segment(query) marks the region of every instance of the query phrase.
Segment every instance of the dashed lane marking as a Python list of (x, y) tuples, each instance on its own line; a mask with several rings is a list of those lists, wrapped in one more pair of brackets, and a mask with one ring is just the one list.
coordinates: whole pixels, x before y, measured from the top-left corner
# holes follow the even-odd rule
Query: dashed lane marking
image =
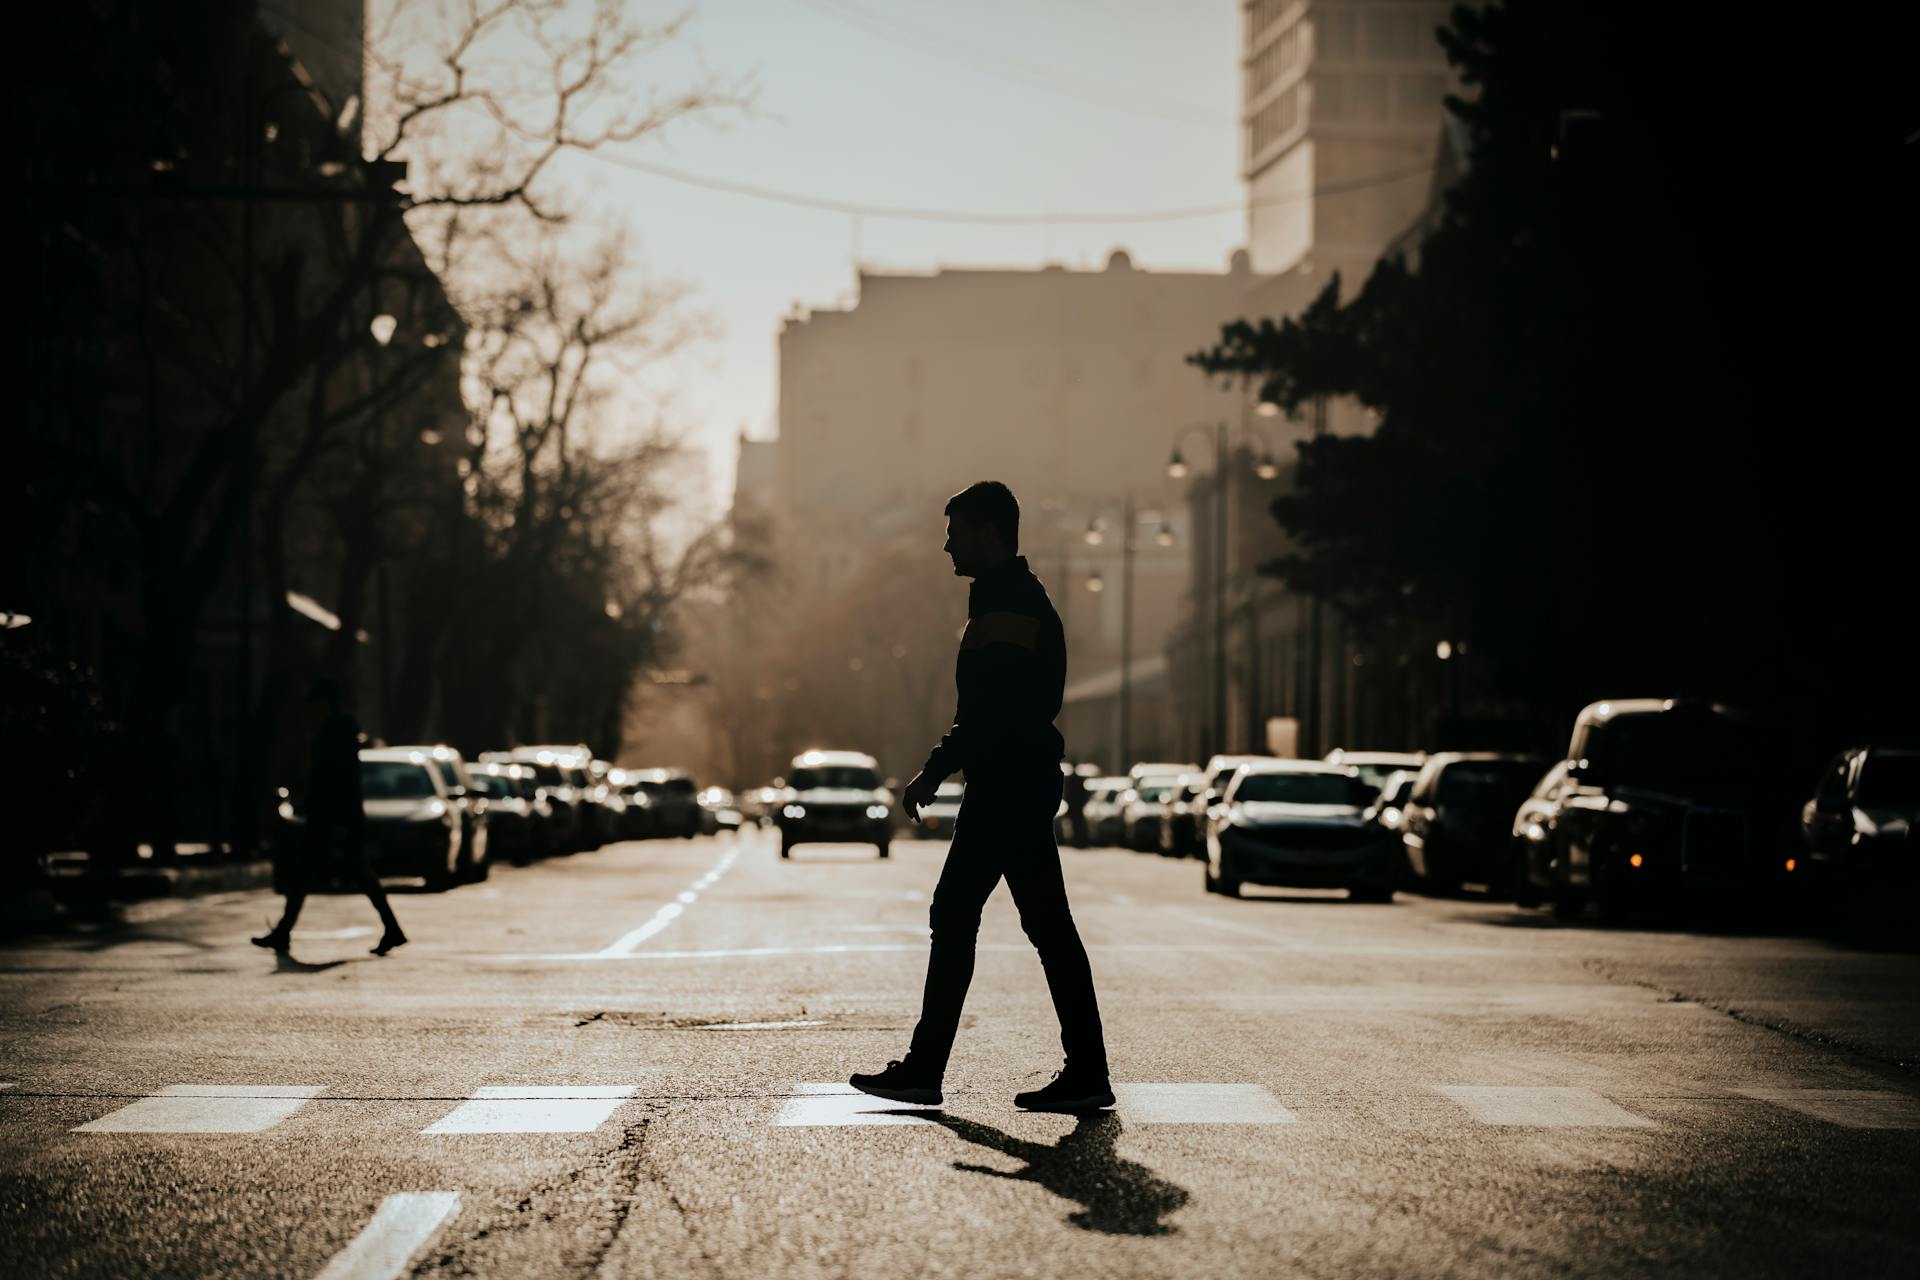
[(436, 1123), (421, 1132), (428, 1134), (526, 1133), (582, 1133), (596, 1130), (639, 1089), (636, 1085), (611, 1086), (486, 1086)]
[(1842, 1127), (1858, 1129), (1920, 1129), (1920, 1100), (1904, 1094), (1888, 1091), (1785, 1088), (1748, 1088), (1735, 1091), (1744, 1096), (1776, 1104)]
[(1436, 1085), (1433, 1089), (1463, 1106), (1480, 1123), (1502, 1126), (1652, 1127), (1652, 1122), (1622, 1108), (1591, 1089), (1572, 1087), (1531, 1087)]
[[(1298, 1119), (1264, 1086), (1256, 1084), (1138, 1083), (1113, 1085), (1117, 1110), (1122, 1118), (1140, 1124), (1289, 1124)], [(867, 1095), (839, 1083), (799, 1082), (773, 1122), (778, 1127), (851, 1127), (855, 1126), (934, 1124), (943, 1107), (917, 1107)]]
[(699, 893), (710, 887), (727, 871), (738, 857), (739, 852), (736, 848), (725, 854), (688, 889), (678, 894), (675, 900), (660, 907), (649, 920), (620, 938), (603, 951), (578, 958), (617, 959), (630, 955), (641, 945), (666, 928), (689, 906), (697, 900)]
[(400, 1193), (387, 1196), (365, 1228), (318, 1273), (317, 1280), (391, 1280), (402, 1273), (413, 1256), (435, 1236), (445, 1221), (457, 1211), (461, 1197), (455, 1191), (414, 1193)]
[(73, 1132), (164, 1133), (235, 1133), (264, 1131), (283, 1121), (324, 1090), (323, 1086), (202, 1085), (176, 1084), (76, 1128)]

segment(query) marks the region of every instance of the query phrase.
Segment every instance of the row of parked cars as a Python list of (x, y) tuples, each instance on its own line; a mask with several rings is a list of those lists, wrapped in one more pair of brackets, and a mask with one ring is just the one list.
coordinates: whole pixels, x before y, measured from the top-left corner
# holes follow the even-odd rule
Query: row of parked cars
[(1348, 889), (1355, 898), (1387, 901), (1400, 886), (1452, 894), (1469, 885), (1571, 918), (1595, 903), (1606, 911), (1656, 903), (1776, 894), (1797, 885), (1846, 891), (1920, 879), (1914, 828), (1920, 817), (1920, 747), (1860, 745), (1838, 755), (1811, 789), (1782, 769), (1786, 753), (1763, 724), (1726, 707), (1705, 702), (1641, 699), (1598, 702), (1579, 712), (1564, 759), (1497, 752), (1400, 753), (1335, 751), (1320, 761), (1222, 755), (1201, 766), (1168, 762), (1137, 763), (1125, 776), (1084, 778), (1081, 807), (1062, 816), (1062, 841), (1203, 858), (1206, 890), (1235, 896), (1244, 884)]
[[(419, 876), (436, 889), (485, 878), (494, 857), (520, 861), (593, 849), (618, 841), (692, 836), (738, 826), (742, 820), (731, 794), (718, 787), (701, 790), (686, 771), (671, 768), (623, 769), (597, 757), (581, 744), (525, 746), (479, 754), (473, 761), (446, 744), (369, 747), (358, 752), (365, 835), (380, 875)], [(298, 797), (282, 787), (277, 812), (283, 838), (297, 839), (305, 820)]]

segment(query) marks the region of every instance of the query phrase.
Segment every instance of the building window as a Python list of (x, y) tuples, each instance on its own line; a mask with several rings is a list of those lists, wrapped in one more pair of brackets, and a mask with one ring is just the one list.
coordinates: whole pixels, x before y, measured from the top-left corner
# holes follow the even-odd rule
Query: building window
[(1316, 20), (1315, 37), (1315, 53), (1331, 59), (1351, 60), (1357, 56), (1357, 15), (1350, 12), (1334, 11), (1327, 13)]
[(1347, 78), (1339, 75), (1326, 74), (1315, 77), (1313, 88), (1313, 105), (1318, 118), (1329, 121), (1338, 121), (1347, 118), (1349, 111), (1347, 88)]
[(1248, 125), (1249, 160), (1264, 154), (1268, 149), (1295, 129), (1301, 120), (1300, 86), (1294, 85), (1283, 92), (1259, 111)]

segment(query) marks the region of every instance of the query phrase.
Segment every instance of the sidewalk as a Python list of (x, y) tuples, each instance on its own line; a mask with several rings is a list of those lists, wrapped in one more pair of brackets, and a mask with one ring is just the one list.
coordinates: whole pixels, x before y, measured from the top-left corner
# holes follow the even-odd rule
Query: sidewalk
[(168, 897), (188, 897), (268, 887), (272, 884), (272, 863), (268, 857), (238, 858), (222, 853), (185, 854), (165, 862), (143, 860), (104, 870), (90, 865), (83, 853), (52, 854), (45, 879), (18, 892), (0, 895), (0, 932), (9, 934), (55, 927), (69, 917), (90, 915), (113, 903)]

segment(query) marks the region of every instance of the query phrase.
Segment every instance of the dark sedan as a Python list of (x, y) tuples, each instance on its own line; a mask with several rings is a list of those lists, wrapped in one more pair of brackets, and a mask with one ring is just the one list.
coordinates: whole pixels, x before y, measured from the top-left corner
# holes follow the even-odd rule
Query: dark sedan
[(1808, 871), (1822, 889), (1851, 890), (1888, 888), (1911, 889), (1920, 873), (1916, 860), (1920, 842), (1914, 831), (1920, 826), (1920, 748), (1857, 747), (1841, 753), (1826, 769), (1812, 799), (1802, 809), (1802, 824), (1807, 850)]
[(1545, 762), (1529, 757), (1495, 753), (1443, 753), (1430, 757), (1419, 773), (1403, 813), (1403, 843), (1410, 872), (1430, 891), (1443, 894), (1458, 892), (1465, 882), (1484, 884), (1497, 893), (1512, 893), (1511, 831), (1514, 813), (1544, 772)]
[(1398, 868), (1396, 843), (1365, 815), (1378, 792), (1354, 770), (1317, 762), (1287, 760), (1241, 767), (1208, 822), (1205, 880), (1206, 892), (1238, 896), (1244, 883), (1286, 887), (1345, 888), (1354, 901), (1390, 902)]

